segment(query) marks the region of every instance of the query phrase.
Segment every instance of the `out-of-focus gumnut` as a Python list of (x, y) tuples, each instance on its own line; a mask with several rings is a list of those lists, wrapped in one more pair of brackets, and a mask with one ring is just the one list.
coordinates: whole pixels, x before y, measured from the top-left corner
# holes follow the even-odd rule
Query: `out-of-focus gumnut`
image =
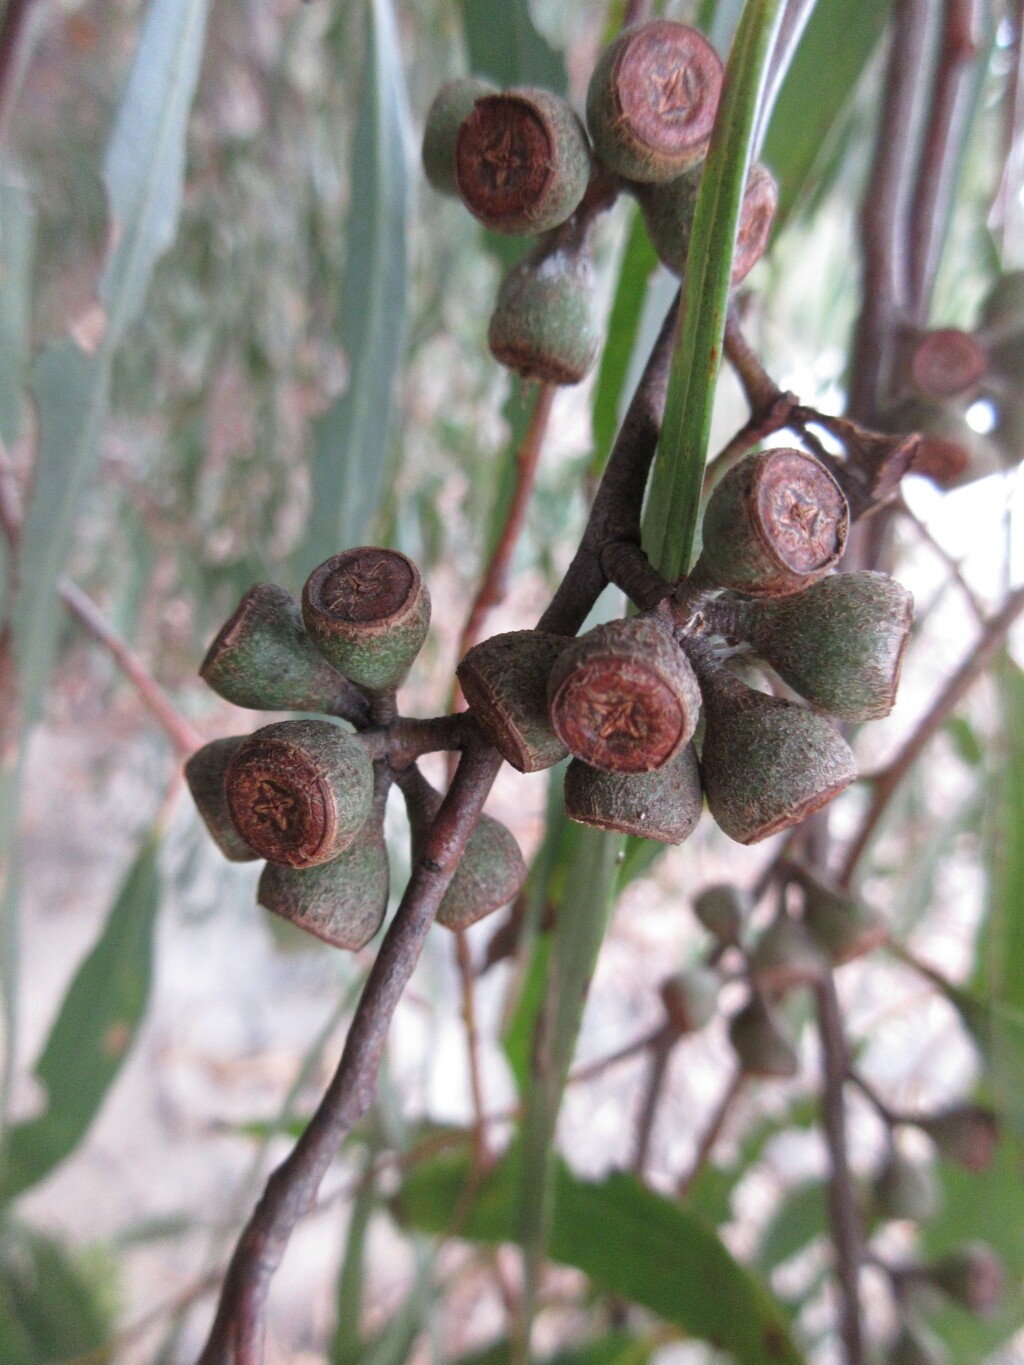
[(732, 1018), (729, 1027), (729, 1039), (745, 1074), (767, 1078), (785, 1079), (795, 1076), (799, 1070), (799, 1058), (793, 1042), (784, 1029), (777, 1015), (759, 995), (754, 995), (746, 1006)]
[(950, 1358), (943, 1344), (927, 1326), (915, 1319), (908, 1319), (901, 1327), (898, 1335), (888, 1348), (885, 1357), (885, 1365), (950, 1365)]
[(902, 660), (913, 618), (913, 597), (902, 585), (884, 574), (867, 571), (827, 576), (794, 596), (749, 605), (744, 613), (745, 637), (789, 685), (818, 707), (843, 720), (859, 721), (887, 716), (894, 705)]
[(991, 1317), (996, 1311), (1002, 1298), (1005, 1276), (1001, 1259), (988, 1244), (980, 1241), (973, 1241), (962, 1246), (922, 1268), (922, 1277), (956, 1302), (981, 1317)]
[(738, 944), (742, 929), (752, 910), (749, 893), (744, 889), (731, 883), (713, 884), (701, 891), (693, 900), (694, 913), (704, 928), (724, 945)]
[(838, 967), (872, 951), (886, 941), (888, 934), (885, 924), (871, 907), (835, 888), (808, 879), (803, 882), (805, 892), (804, 921), (811, 936), (834, 966)]
[(797, 987), (818, 985), (824, 978), (829, 965), (803, 924), (787, 914), (780, 914), (759, 937), (750, 954), (749, 965), (752, 977), (759, 990), (768, 995), (781, 995)]
[(373, 794), (373, 768), (364, 746), (355, 737), (328, 721), (300, 720), (277, 723), (257, 730), (240, 744), (225, 773), (225, 791), (231, 818), (240, 835), (259, 856), (279, 865), (304, 868), (330, 861), (351, 844), (368, 818)]
[(656, 769), (675, 756), (693, 735), (700, 709), (700, 691), (693, 670), (669, 631), (650, 617), (636, 617), (607, 623), (572, 641), (559, 656), (551, 673), (548, 691), (552, 724), (568, 750), (590, 766), (604, 771), (636, 773)]
[(723, 73), (722, 62), (712, 46), (696, 29), (672, 20), (653, 20), (627, 29), (604, 50), (591, 77), (587, 97), (587, 124), (598, 156), (617, 175), (634, 182), (660, 182), (672, 179), (701, 160), (706, 153), (718, 105)]
[(591, 370), (599, 349), (600, 338), (595, 319), (595, 277), (589, 250), (569, 244), (550, 247), (544, 244), (508, 272), (501, 285), (489, 326), (488, 341), (493, 356), (502, 364), (528, 379), (564, 386), (579, 383)]
[[(489, 816), (481, 814), (469, 839), (458, 867), (443, 897), (437, 913), (437, 922), (452, 930), (461, 930), (512, 901), (518, 894), (526, 880), (527, 870), (516, 840), (506, 826)], [(398, 778), (405, 799), (411, 828), (413, 858), (418, 859), (432, 822), (442, 802), (442, 798), (414, 767)]]
[[(636, 194), (652, 244), (662, 263), (673, 273), (682, 276), (686, 266), (701, 169), (697, 167), (664, 184), (652, 186), (636, 186)], [(734, 287), (742, 281), (767, 249), (778, 198), (777, 185), (769, 171), (758, 163), (751, 167), (741, 207), (731, 278)]]
[(699, 665), (706, 723), (700, 766), (710, 812), (724, 832), (739, 843), (752, 844), (795, 825), (839, 794), (858, 775), (852, 751), (826, 718), (796, 705), (749, 689), (714, 664), (704, 659)]
[(719, 482), (707, 504), (702, 526), (703, 546), (693, 576), (757, 597), (778, 597), (801, 591), (833, 569), (845, 546), (849, 525), (849, 509), (839, 484), (819, 461), (795, 449), (778, 448), (745, 457)]
[(315, 647), (305, 629), (298, 602), (286, 590), (274, 584), (257, 584), (243, 595), (239, 605), (211, 643), (199, 671), (205, 682), (218, 694), (234, 704), (251, 709), (272, 710), (326, 711), (346, 688), (346, 682)]
[(896, 1151), (891, 1151), (882, 1167), (872, 1182), (872, 1193), (876, 1207), (883, 1217), (923, 1222), (934, 1216), (939, 1206), (939, 1194), (933, 1170), (930, 1165), (909, 1159)]
[(709, 968), (696, 967), (673, 974), (661, 983), (659, 990), (666, 1013), (672, 1025), (682, 1034), (693, 1033), (703, 1028), (715, 1015), (721, 981), (718, 974)]
[(523, 773), (547, 769), (566, 757), (568, 751), (552, 726), (547, 699), (548, 680), (555, 662), (568, 643), (567, 638), (538, 631), (516, 631), (495, 636), (471, 648), (457, 668), (457, 676), (470, 709), (486, 735), (506, 761)]
[(962, 409), (948, 404), (928, 404), (914, 398), (884, 415), (886, 428), (898, 432), (918, 432), (921, 436), (908, 471), (929, 479), (941, 488), (947, 490), (962, 486), (1007, 467), (1009, 463), (993, 433), (979, 433), (969, 425)]
[(643, 773), (601, 772), (574, 758), (566, 771), (564, 790), (566, 814), (573, 820), (599, 828), (675, 844), (684, 842), (696, 826), (704, 805), (698, 761), (692, 744), (688, 744), (673, 758), (654, 771)]
[(303, 589), (302, 614), (308, 632), (323, 656), (353, 682), (374, 692), (397, 687), (403, 681), (426, 636), (430, 618), (430, 598), (413, 561), (397, 551), (376, 547), (357, 547), (331, 557), (312, 572)]
[(255, 860), (258, 856), (241, 837), (230, 817), (225, 789), (225, 776), (229, 763), (245, 739), (244, 735), (215, 740), (196, 751), (185, 764), (184, 773), (189, 789), (200, 815), (217, 845), (227, 859), (239, 862)]
[(284, 867), (268, 862), (260, 878), (257, 896), (260, 905), (335, 947), (354, 951), (364, 947), (380, 928), (387, 906), (389, 887), (389, 863), (380, 820), (367, 819), (358, 840), (329, 862), (304, 868)]
[(967, 394), (978, 386), (988, 369), (988, 356), (985, 349), (974, 336), (957, 328), (943, 328), (926, 333), (917, 340), (910, 357), (910, 377), (915, 388), (924, 399), (938, 401)]
[(1017, 334), (1024, 333), (1024, 270), (1007, 272), (996, 280), (981, 309), (979, 329), (986, 340), (998, 340)]
[(455, 152), (455, 176), (459, 195), (472, 214), (494, 232), (515, 235), (532, 235), (556, 227), (567, 219), (581, 202), (590, 177), (591, 155), (586, 133), (569, 104), (549, 91), (527, 86), (481, 97), (459, 128)]
[(481, 78), (470, 76), (449, 81), (441, 87), (427, 111), (422, 148), (422, 161), (427, 180), (435, 190), (445, 195), (458, 197), (455, 169), (455, 148), (459, 129), (462, 123), (472, 112), (477, 99), (493, 93), (495, 88), (491, 83)]
[(994, 1160), (999, 1138), (998, 1120), (994, 1111), (984, 1106), (969, 1102), (955, 1104), (931, 1116), (917, 1121), (918, 1126), (931, 1137), (941, 1155), (973, 1172), (980, 1172), (988, 1169)]

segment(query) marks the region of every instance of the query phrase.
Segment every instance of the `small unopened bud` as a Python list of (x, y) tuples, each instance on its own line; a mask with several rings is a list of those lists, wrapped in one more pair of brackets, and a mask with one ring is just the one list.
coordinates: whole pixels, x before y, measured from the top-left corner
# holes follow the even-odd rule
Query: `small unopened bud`
[(374, 691), (397, 687), (404, 679), (428, 632), (431, 601), (415, 564), (402, 553), (377, 547), (358, 547), (331, 557), (312, 572), (303, 589), (302, 612), (306, 627), (317, 648), (330, 663), (357, 685)]
[(662, 982), (659, 989), (663, 1005), (671, 1023), (682, 1034), (689, 1034), (700, 1030), (714, 1017), (717, 1007), (720, 980), (716, 972), (708, 968), (696, 967), (675, 974)]
[(185, 764), (184, 775), (195, 804), (209, 832), (225, 857), (232, 861), (251, 861), (260, 856), (242, 839), (230, 817), (225, 789), (225, 774), (234, 755), (245, 740), (245, 735), (215, 740), (196, 751)]
[(602, 54), (592, 75), (587, 96), (587, 121), (596, 152), (608, 167), (625, 179), (638, 182), (659, 182), (672, 179), (701, 160), (706, 152), (718, 104), (722, 79), (722, 63), (713, 47), (696, 29), (673, 21), (655, 20), (626, 29)]
[(654, 771), (643, 773), (601, 772), (574, 758), (566, 771), (564, 791), (566, 813), (571, 819), (599, 828), (675, 844), (683, 843), (694, 830), (702, 812), (703, 798), (698, 761), (692, 744), (688, 744), (673, 758)]
[(749, 894), (742, 888), (731, 883), (722, 883), (707, 887), (694, 898), (693, 905), (694, 913), (704, 928), (723, 944), (732, 945), (738, 943), (741, 931), (752, 910)]
[(494, 92), (495, 87), (489, 82), (476, 76), (451, 80), (441, 87), (427, 111), (422, 149), (422, 160), (426, 176), (432, 187), (441, 194), (458, 197), (455, 169), (455, 149), (458, 132), (462, 123), (472, 112), (477, 99)]
[(934, 1216), (939, 1206), (939, 1192), (931, 1166), (905, 1157), (893, 1150), (872, 1182), (872, 1191), (877, 1208), (883, 1217), (924, 1222)]
[[(463, 929), (510, 902), (517, 896), (525, 881), (527, 870), (515, 838), (502, 823), (486, 815), (481, 814), (467, 843), (458, 867), (443, 897), (437, 913), (437, 922), (452, 930)], [(432, 822), (443, 800), (414, 767), (399, 778), (409, 816), (413, 858), (418, 859)]]
[(954, 1161), (969, 1171), (980, 1172), (989, 1168), (994, 1160), (999, 1139), (999, 1124), (995, 1113), (987, 1107), (973, 1103), (965, 1102), (954, 1105), (934, 1115), (918, 1121), (918, 1125), (931, 1137), (941, 1155), (948, 1160)]
[[(664, 184), (637, 187), (636, 192), (651, 241), (660, 260), (673, 273), (681, 276), (686, 267), (701, 171), (699, 166)], [(756, 162), (751, 168), (741, 207), (731, 278), (732, 285), (736, 286), (743, 280), (763, 254), (768, 245), (778, 197), (777, 184), (765, 167)]]
[(916, 389), (927, 400), (940, 400), (965, 394), (974, 389), (984, 376), (988, 366), (988, 358), (985, 350), (973, 336), (956, 328), (943, 328), (927, 333), (916, 342), (910, 361), (911, 378)]
[(488, 341), (491, 352), (499, 362), (526, 378), (557, 385), (575, 385), (589, 373), (597, 356), (600, 340), (595, 318), (595, 277), (590, 253), (584, 246), (560, 245), (552, 249), (543, 243), (538, 250), (512, 267), (502, 282), (489, 326)]
[(347, 687), (346, 682), (318, 651), (304, 628), (299, 603), (286, 590), (274, 584), (257, 584), (243, 596), (237, 608), (211, 644), (198, 672), (216, 693), (238, 706), (262, 710), (327, 711)]
[(298, 720), (262, 727), (240, 744), (225, 773), (225, 791), (231, 818), (242, 839), (261, 857), (284, 866), (307, 867), (330, 861), (351, 844), (368, 818), (373, 794), (373, 768), (363, 745), (349, 733), (328, 721)]
[(700, 692), (692, 668), (669, 632), (650, 617), (637, 617), (604, 624), (571, 642), (556, 661), (549, 683), (550, 714), (555, 730), (571, 752), (592, 767), (606, 771), (639, 773), (656, 769), (673, 757), (692, 738), (700, 708)]
[(473, 215), (495, 232), (529, 236), (556, 227), (569, 217), (582, 200), (590, 175), (590, 149), (584, 129), (569, 104), (550, 92), (539, 88), (523, 87), (479, 98), (458, 131), (455, 153), (455, 177), (460, 196)]
[(802, 923), (787, 914), (780, 914), (760, 936), (750, 954), (749, 961), (750, 971), (759, 990), (769, 995), (781, 995), (799, 986), (815, 986), (824, 979), (827, 969), (827, 962)]
[(517, 631), (494, 636), (469, 650), (456, 671), (466, 700), (487, 737), (506, 761), (523, 773), (547, 769), (565, 758), (568, 751), (551, 724), (547, 698), (548, 680), (555, 662), (568, 643), (567, 638), (538, 631)]
[(809, 879), (804, 882), (805, 896), (804, 921), (811, 936), (834, 966), (841, 966), (872, 951), (886, 941), (888, 932), (885, 924), (871, 907), (839, 890)]
[(902, 659), (913, 618), (913, 597), (902, 585), (882, 573), (864, 572), (829, 575), (794, 596), (753, 604), (745, 615), (746, 636), (757, 651), (792, 688), (818, 707), (843, 720), (858, 721), (886, 716), (894, 705)]
[(979, 1240), (966, 1244), (934, 1262), (922, 1268), (923, 1278), (971, 1312), (983, 1317), (993, 1316), (1001, 1301), (1004, 1285), (1004, 1271), (1002, 1261), (989, 1245)]
[(335, 947), (355, 951), (365, 946), (380, 928), (387, 907), (389, 888), (389, 863), (380, 820), (368, 819), (355, 843), (329, 862), (305, 868), (284, 867), (268, 862), (260, 878), (257, 896), (260, 905)]
[(745, 1074), (767, 1078), (785, 1079), (795, 1076), (799, 1070), (799, 1058), (794, 1044), (783, 1028), (778, 1016), (759, 995), (754, 995), (746, 1006), (734, 1016), (729, 1025), (729, 1039)]
[(950, 1365), (950, 1357), (943, 1344), (927, 1326), (915, 1319), (905, 1321), (895, 1339), (888, 1348), (885, 1357), (885, 1365)]
[(801, 591), (831, 571), (844, 551), (849, 525), (849, 509), (840, 487), (821, 463), (796, 449), (778, 448), (747, 456), (720, 481), (708, 502), (702, 525), (703, 546), (694, 574), (710, 582), (758, 597), (778, 597)]

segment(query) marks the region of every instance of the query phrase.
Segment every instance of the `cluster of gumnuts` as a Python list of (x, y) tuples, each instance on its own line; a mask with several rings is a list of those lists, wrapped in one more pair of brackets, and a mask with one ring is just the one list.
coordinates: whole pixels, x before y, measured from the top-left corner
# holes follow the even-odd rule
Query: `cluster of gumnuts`
[[(477, 77), (453, 80), (440, 89), (427, 114), (422, 158), (427, 176), (438, 192), (458, 196), (477, 219), (497, 233), (539, 237), (534, 249), (504, 276), (490, 324), (489, 345), (496, 359), (524, 376), (556, 384), (575, 384), (588, 373), (600, 348), (594, 303), (591, 230), (596, 212), (612, 203), (620, 189), (636, 196), (659, 259), (678, 276), (685, 267), (697, 191), (719, 100), (723, 71), (717, 52), (697, 30), (677, 22), (656, 19), (625, 30), (602, 54), (590, 80), (586, 104), (586, 128), (568, 103), (548, 90), (524, 86), (501, 91)], [(768, 171), (758, 163), (751, 169), (742, 205), (732, 282), (741, 281), (766, 248), (777, 201), (777, 186)]]
[[(922, 436), (912, 465), (914, 471), (932, 479), (942, 488), (954, 488), (990, 474), (1020, 465), (1024, 452), (1024, 270), (999, 276), (981, 306), (976, 325), (971, 331), (948, 327), (922, 332), (908, 328), (902, 339), (891, 403), (881, 419), (888, 430), (902, 433), (919, 432)], [(982, 404), (984, 422), (972, 424), (971, 410)]]

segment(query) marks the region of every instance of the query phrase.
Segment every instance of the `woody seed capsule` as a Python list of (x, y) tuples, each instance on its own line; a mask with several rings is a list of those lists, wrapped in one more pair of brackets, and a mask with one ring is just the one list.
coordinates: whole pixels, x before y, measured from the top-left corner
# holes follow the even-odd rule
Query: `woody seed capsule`
[(358, 840), (329, 862), (305, 868), (285, 867), (267, 862), (260, 879), (257, 896), (260, 905), (335, 947), (356, 952), (372, 939), (383, 921), (389, 894), (389, 864), (381, 823), (371, 818), (367, 820)]
[(791, 1078), (799, 1072), (799, 1060), (795, 1046), (784, 1030), (776, 1014), (759, 995), (755, 994), (747, 1005), (731, 1019), (729, 1027), (729, 1039), (744, 1072), (749, 1075), (780, 1079)]
[(495, 87), (489, 82), (476, 76), (449, 81), (438, 91), (427, 112), (422, 149), (422, 160), (426, 177), (433, 188), (444, 195), (458, 197), (455, 173), (455, 149), (458, 132), (462, 123), (472, 112), (477, 99), (494, 92)]
[(225, 778), (227, 804), (236, 830), (257, 854), (276, 864), (303, 868), (330, 861), (352, 843), (369, 815), (373, 791), (373, 768), (363, 745), (349, 733), (328, 721), (302, 720), (283, 722), (257, 730), (242, 743), (229, 764)]
[(658, 768), (675, 755), (692, 737), (700, 710), (700, 692), (692, 668), (669, 633), (651, 617), (637, 617), (601, 625), (571, 642), (556, 661), (548, 685), (551, 719), (557, 734), (573, 754), (592, 767), (611, 772), (639, 773)]
[(688, 838), (699, 820), (703, 804), (699, 767), (693, 745), (689, 744), (655, 771), (640, 773), (602, 772), (575, 758), (566, 771), (564, 792), (566, 813), (571, 819), (594, 827), (656, 840), (671, 844), (680, 844)]
[(696, 896), (693, 902), (694, 913), (704, 928), (722, 943), (731, 945), (738, 943), (741, 931), (752, 910), (749, 894), (742, 888), (730, 883), (721, 883), (707, 887)]
[(547, 685), (553, 665), (568, 643), (566, 637), (535, 631), (517, 631), (494, 636), (469, 650), (457, 669), (457, 676), (468, 704), (487, 737), (506, 761), (523, 773), (547, 769), (565, 758), (568, 751), (552, 727), (547, 701)]
[(938, 1208), (939, 1193), (931, 1167), (909, 1159), (894, 1150), (872, 1182), (872, 1191), (878, 1210), (884, 1217), (922, 1222), (933, 1216)]
[(225, 773), (230, 762), (245, 739), (244, 735), (215, 740), (196, 751), (185, 764), (184, 773), (191, 795), (208, 830), (224, 856), (230, 860), (239, 862), (255, 860), (258, 856), (240, 836), (230, 817), (225, 789)]
[(655, 20), (627, 29), (603, 52), (591, 77), (587, 97), (587, 123), (598, 156), (614, 173), (634, 182), (660, 182), (674, 178), (703, 158), (710, 138), (721, 90), (722, 64), (712, 45), (695, 29), (675, 21)]
[(973, 1172), (980, 1172), (989, 1168), (994, 1160), (999, 1138), (999, 1127), (995, 1112), (981, 1105), (966, 1102), (957, 1104), (918, 1122), (918, 1126), (931, 1137), (941, 1155)]
[(397, 687), (404, 679), (428, 632), (431, 601), (415, 564), (402, 553), (377, 547), (358, 547), (333, 556), (314, 570), (304, 585), (301, 610), (309, 634), (324, 657), (354, 683), (373, 691)]
[(298, 602), (285, 589), (269, 582), (251, 587), (211, 644), (198, 672), (216, 693), (235, 704), (251, 709), (325, 711), (347, 688), (346, 680), (320, 655), (304, 628)]
[(985, 374), (989, 361), (985, 350), (973, 336), (956, 328), (943, 328), (928, 333), (919, 340), (913, 351), (910, 366), (912, 380), (919, 393), (927, 400), (940, 400), (966, 393), (975, 388)]
[(705, 511), (702, 528), (703, 548), (693, 576), (757, 597), (778, 597), (801, 591), (832, 570), (843, 552), (849, 527), (849, 509), (840, 487), (821, 463), (796, 449), (778, 448), (748, 456), (733, 468), (714, 489)]
[(751, 973), (760, 991), (773, 995), (781, 995), (799, 986), (815, 986), (823, 980), (827, 969), (827, 963), (803, 924), (786, 913), (776, 918), (761, 935), (751, 953), (749, 961)]
[(512, 267), (502, 282), (490, 322), (488, 340), (491, 353), (502, 364), (528, 379), (556, 385), (575, 385), (588, 374), (596, 358), (600, 340), (594, 317), (595, 279), (591, 256), (584, 247), (571, 244), (550, 247), (544, 243), (532, 254)]
[(898, 1335), (888, 1349), (885, 1358), (885, 1365), (950, 1365), (950, 1357), (943, 1344), (927, 1325), (916, 1320), (907, 1320), (903, 1324)]
[(570, 216), (582, 200), (590, 175), (590, 148), (581, 123), (569, 105), (551, 92), (534, 87), (522, 87), (479, 98), (458, 131), (455, 153), (455, 176), (459, 194), (471, 213), (494, 232), (515, 235), (531, 235), (556, 227)]
[(980, 1241), (972, 1241), (923, 1268), (923, 1277), (953, 1300), (979, 1316), (990, 1317), (997, 1311), (1003, 1293), (1005, 1275), (1001, 1260), (989, 1245)]
[(675, 974), (662, 982), (659, 991), (668, 1018), (681, 1035), (700, 1031), (713, 1017), (717, 1008), (718, 995), (721, 982), (716, 972), (706, 967), (695, 967)]
[(804, 921), (811, 936), (834, 967), (841, 966), (872, 951), (886, 941), (888, 934), (887, 928), (876, 912), (863, 902), (816, 881), (808, 881), (804, 883), (805, 893)]

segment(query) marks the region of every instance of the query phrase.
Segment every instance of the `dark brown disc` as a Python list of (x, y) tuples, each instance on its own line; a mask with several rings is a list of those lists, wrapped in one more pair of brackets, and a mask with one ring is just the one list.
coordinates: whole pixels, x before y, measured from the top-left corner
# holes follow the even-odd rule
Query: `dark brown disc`
[(838, 485), (818, 462), (794, 450), (779, 450), (762, 467), (757, 494), (758, 517), (765, 538), (774, 555), (788, 568), (797, 573), (812, 573), (833, 560), (842, 549), (848, 517), (847, 506)]
[(915, 385), (926, 397), (940, 398), (956, 396), (973, 388), (985, 374), (987, 367), (987, 357), (985, 351), (973, 337), (959, 329), (947, 328), (930, 332), (920, 340), (914, 351), (911, 363), (912, 378)]
[(624, 121), (628, 123), (635, 137), (658, 153), (673, 156), (705, 143), (711, 134), (721, 89), (722, 63), (714, 49), (697, 30), (673, 21), (657, 20), (643, 25), (625, 41), (616, 61), (613, 76), (614, 95)]
[(642, 660), (598, 656), (581, 663), (570, 673), (553, 698), (552, 719), (557, 733), (573, 754), (597, 769), (621, 772), (647, 772), (659, 767), (678, 749), (688, 721), (678, 695), (660, 673), (647, 667)]
[(456, 178), (460, 194), (471, 211), (487, 223), (516, 219), (544, 198), (553, 175), (554, 155), (551, 136), (538, 109), (526, 99), (505, 93), (481, 98), (459, 130), (455, 156)]
[(402, 609), (414, 588), (414, 573), (410, 562), (401, 554), (377, 547), (359, 547), (332, 557), (311, 576), (309, 590), (311, 602), (319, 611), (337, 621), (363, 623), (387, 620)]
[(318, 768), (305, 754), (287, 742), (274, 739), (250, 740), (228, 768), (225, 787), (231, 818), (243, 839), (260, 856), (277, 864), (302, 867), (316, 863), (325, 847), (334, 839), (336, 821), (335, 804), (329, 787)]

